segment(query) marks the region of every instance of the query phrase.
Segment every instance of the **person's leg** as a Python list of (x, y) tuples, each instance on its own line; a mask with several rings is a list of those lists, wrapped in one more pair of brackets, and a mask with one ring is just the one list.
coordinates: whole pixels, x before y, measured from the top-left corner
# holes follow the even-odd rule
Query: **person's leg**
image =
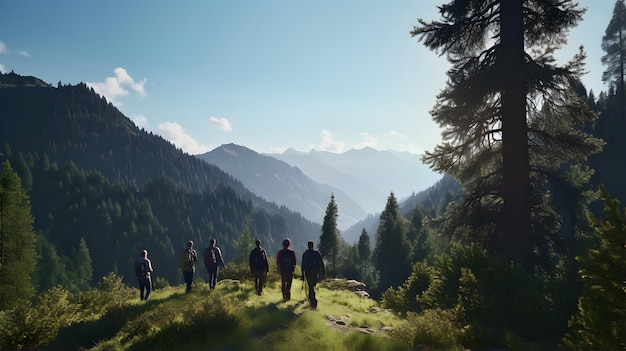
[(210, 271), (209, 275), (210, 287), (212, 289), (214, 289), (217, 281), (217, 268), (212, 268)]
[(138, 282), (140, 293), (140, 300), (144, 300), (145, 285), (141, 278), (140, 279), (139, 277)]
[(283, 299), (287, 300), (287, 289), (286, 291), (287, 283), (287, 274), (285, 273), (281, 273), (281, 289), (283, 297)]
[(186, 284), (186, 293), (188, 293), (191, 291), (191, 287), (193, 279), (193, 272), (191, 272), (183, 271), (183, 274), (184, 280)]
[(146, 289), (145, 300), (148, 300), (149, 297), (151, 292), (152, 286), (151, 278), (146, 278)]
[(255, 286), (255, 292), (258, 294), (260, 294), (261, 288), (260, 281), (261, 283), (261, 272), (257, 270), (254, 270), (253, 273), (254, 280)]
[(286, 299), (289, 300), (290, 298), (291, 288), (293, 277), (293, 272), (287, 274), (286, 289)]
[(307, 276), (308, 293), (308, 297), (311, 305), (312, 307), (316, 307), (317, 306), (317, 302), (315, 294), (316, 276), (313, 274), (309, 275), (311, 276)]
[(264, 287), (266, 275), (266, 273), (265, 271), (261, 271), (260, 273), (259, 282), (259, 293), (262, 293)]

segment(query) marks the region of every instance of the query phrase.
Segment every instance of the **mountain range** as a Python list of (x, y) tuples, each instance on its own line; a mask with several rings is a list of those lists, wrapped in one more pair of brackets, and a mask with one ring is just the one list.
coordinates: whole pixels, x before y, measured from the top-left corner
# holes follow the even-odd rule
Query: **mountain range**
[(339, 209), (338, 226), (340, 230), (345, 230), (370, 214), (378, 212), (384, 208), (387, 196), (393, 191), (397, 197), (407, 197), (417, 190), (423, 190), (432, 185), (441, 177), (431, 171), (421, 163), (419, 155), (388, 151), (379, 151), (369, 148), (348, 151), (340, 154), (316, 151), (304, 153), (289, 149), (281, 154), (260, 154), (243, 146), (228, 143), (197, 157), (217, 166), (240, 181), (243, 185), (254, 193), (265, 199), (298, 212), (311, 221), (322, 222), (330, 196), (334, 196)]

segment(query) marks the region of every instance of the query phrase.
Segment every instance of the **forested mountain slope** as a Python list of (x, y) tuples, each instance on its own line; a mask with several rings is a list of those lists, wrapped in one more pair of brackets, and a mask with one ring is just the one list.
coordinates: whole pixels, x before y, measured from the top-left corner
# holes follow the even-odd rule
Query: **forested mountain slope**
[(0, 75), (0, 162), (7, 158), (18, 173), (30, 196), (36, 231), (40, 237), (38, 244), (39, 261), (35, 279), (40, 290), (62, 283), (68, 286), (87, 286), (109, 272), (115, 272), (133, 281), (132, 263), (141, 249), (147, 249), (155, 264), (155, 275), (173, 283), (180, 280), (178, 253), (189, 239), (194, 240), (199, 251), (207, 246), (210, 238), (216, 238), (228, 261), (235, 256), (234, 242), (245, 228), (249, 228), (253, 236), (262, 238), (265, 246), (271, 252), (278, 249), (283, 237), (291, 237), (295, 246), (304, 248), (307, 240), (319, 236), (319, 225), (286, 208), (265, 201), (244, 188), (242, 184), (216, 167), (183, 152), (160, 137), (138, 128), (118, 110), (85, 85), (51, 87), (34, 78), (10, 73)]

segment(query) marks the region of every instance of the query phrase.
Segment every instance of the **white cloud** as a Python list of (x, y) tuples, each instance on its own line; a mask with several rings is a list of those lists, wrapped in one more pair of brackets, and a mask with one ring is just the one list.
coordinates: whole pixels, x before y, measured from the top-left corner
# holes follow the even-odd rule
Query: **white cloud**
[(389, 131), (384, 134), (386, 137), (400, 137), (405, 138), (405, 136), (401, 133), (398, 132), (394, 130)]
[(366, 147), (376, 148), (378, 145), (378, 141), (374, 136), (369, 133), (365, 132), (366, 133), (361, 133), (361, 141), (358, 142), (355, 147), (356, 149), (360, 149)]
[(233, 128), (229, 121), (225, 118), (221, 117), (222, 118), (217, 118), (213, 116), (209, 118), (209, 121), (218, 129), (225, 132), (230, 132), (234, 129)]
[(6, 48), (6, 44), (4, 42), (0, 41), (0, 54), (6, 54), (8, 53), (8, 49)]
[(326, 130), (322, 130), (321, 135), (322, 139), (319, 145), (319, 149), (322, 151), (326, 151), (330, 152), (339, 153), (343, 152), (345, 149), (345, 143), (343, 142), (334, 140), (330, 131)]
[(127, 72), (124, 68), (119, 67), (114, 70), (115, 77), (107, 77), (104, 82), (89, 82), (85, 83), (90, 87), (93, 88), (95, 92), (107, 98), (107, 100), (117, 106), (122, 106), (122, 102), (118, 98), (130, 95), (129, 91), (125, 88), (129, 87), (141, 97), (146, 97), (144, 86), (147, 80), (145, 77), (142, 82), (135, 82), (131, 76)]
[(194, 155), (205, 153), (211, 150), (212, 148), (204, 145), (200, 145), (188, 134), (184, 130), (178, 123), (172, 122), (165, 122), (157, 126), (157, 133), (167, 140), (171, 142), (179, 148), (188, 153)]
[(19, 54), (25, 57), (29, 58), (31, 57), (29, 53), (27, 51), (21, 50), (17, 52), (19, 53)]
[(140, 128), (147, 128), (149, 124), (147, 119), (145, 116), (141, 115), (135, 115), (130, 119)]
[(0, 73), (6, 73), (6, 70), (3, 64), (0, 64)]

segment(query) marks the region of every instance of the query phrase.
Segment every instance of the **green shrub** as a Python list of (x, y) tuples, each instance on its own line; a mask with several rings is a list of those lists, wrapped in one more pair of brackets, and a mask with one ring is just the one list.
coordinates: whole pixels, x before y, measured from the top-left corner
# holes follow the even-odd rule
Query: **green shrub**
[(61, 287), (54, 287), (39, 297), (38, 303), (34, 306), (30, 303), (25, 303), (17, 306), (0, 314), (0, 325), (2, 329), (0, 333), (0, 349), (15, 350), (31, 349), (46, 345), (52, 341), (57, 335), (60, 329), (71, 324), (77, 319), (78, 313), (78, 305), (71, 302), (71, 294), (65, 289)]
[(203, 341), (202, 339), (217, 335), (221, 337), (235, 330), (241, 322), (239, 318), (234, 315), (231, 310), (235, 304), (219, 293), (196, 299), (190, 299), (182, 308), (165, 310), (158, 308), (151, 309), (134, 319), (127, 322), (121, 329), (122, 343), (132, 343), (132, 350), (168, 350), (185, 348), (186, 343)]
[(450, 310), (435, 309), (431, 310), (427, 310), (420, 314), (409, 312), (405, 321), (398, 326), (393, 330), (392, 335), (399, 340), (415, 348), (420, 345), (440, 350), (456, 350), (461, 343), (463, 332), (458, 326), (456, 312)]
[(96, 288), (76, 294), (74, 298), (77, 304), (82, 306), (81, 314), (83, 319), (88, 319), (93, 318), (105, 313), (109, 308), (116, 306), (121, 306), (134, 297), (136, 293), (135, 289), (129, 287), (122, 283), (122, 277), (118, 276), (110, 272), (107, 276), (103, 277)]
[(153, 282), (153, 287), (155, 290), (158, 289), (162, 289), (170, 286), (168, 280), (162, 277), (157, 277)]

